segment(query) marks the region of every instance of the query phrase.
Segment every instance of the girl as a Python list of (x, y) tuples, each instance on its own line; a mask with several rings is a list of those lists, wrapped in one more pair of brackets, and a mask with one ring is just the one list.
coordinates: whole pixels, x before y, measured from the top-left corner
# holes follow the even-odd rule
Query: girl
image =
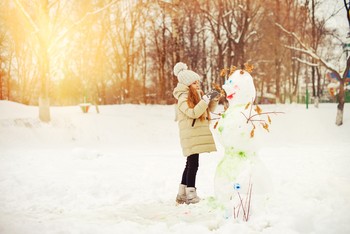
[(182, 179), (176, 199), (176, 202), (180, 204), (187, 203), (185, 204), (197, 203), (201, 199), (197, 196), (195, 184), (196, 180), (196, 176), (199, 164), (199, 153), (216, 151), (215, 143), (209, 127), (210, 114), (216, 107), (218, 102), (218, 98), (214, 99), (219, 93), (215, 91), (211, 91), (204, 96), (200, 88), (200, 76), (196, 73), (187, 69), (187, 65), (179, 61), (174, 67), (174, 73), (178, 79), (178, 83), (173, 92), (174, 97), (178, 100), (177, 105), (177, 118), (180, 134), (180, 138), (183, 154), (187, 159), (185, 168), (182, 175)]

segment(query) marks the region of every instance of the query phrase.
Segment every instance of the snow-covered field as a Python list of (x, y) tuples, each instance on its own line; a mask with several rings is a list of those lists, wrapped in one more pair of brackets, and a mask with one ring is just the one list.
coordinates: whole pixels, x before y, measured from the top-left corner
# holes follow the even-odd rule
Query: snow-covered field
[(308, 110), (304, 105), (280, 105), (262, 106), (264, 111), (282, 111), (286, 113), (272, 116), (271, 132), (267, 134), (258, 153), (261, 160), (265, 165), (271, 178), (271, 190), (262, 204), (252, 198), (252, 212), (248, 222), (232, 218), (224, 219), (220, 211), (209, 203), (214, 193), (213, 183), (216, 166), (223, 155), (223, 147), (217, 142), (218, 152), (200, 155), (200, 165), (197, 177), (198, 195), (205, 199), (198, 204), (176, 206), (174, 202), (185, 161), (179, 144), (177, 124), (174, 120), (174, 106), (116, 105), (100, 106), (100, 115), (93, 108), (85, 115), (78, 106), (66, 107), (51, 107), (52, 123), (46, 124), (38, 121), (38, 108), (0, 100), (0, 234), (26, 234), (77, 233), (88, 234), (143, 233), (262, 233), (289, 234), (293, 233), (338, 234), (350, 233), (350, 105), (345, 105), (344, 125), (335, 126), (336, 104), (323, 104), (317, 109), (310, 105)]

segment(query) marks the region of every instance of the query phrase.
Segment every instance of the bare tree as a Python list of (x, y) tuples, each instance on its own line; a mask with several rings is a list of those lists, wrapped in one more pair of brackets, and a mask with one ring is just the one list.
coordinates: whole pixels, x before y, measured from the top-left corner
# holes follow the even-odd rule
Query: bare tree
[[(4, 49), (5, 35), (4, 37), (5, 32), (1, 30), (0, 31), (0, 51), (2, 51), (2, 53), (0, 53), (0, 100), (3, 100), (5, 95), (4, 94), (4, 87), (6, 76), (6, 72), (4, 68), (7, 61), (5, 56), (3, 53)], [(1, 21), (0, 23), (0, 28), (4, 28), (2, 27), (1, 26)]]
[[(20, 0), (15, 0), (15, 3), (26, 20), (25, 24), (30, 27), (37, 41), (37, 54), (38, 68), (40, 80), (39, 116), (40, 120), (46, 122), (50, 121), (49, 96), (49, 83), (51, 74), (50, 65), (53, 56), (58, 53), (60, 48), (57, 47), (70, 32), (89, 17), (100, 12), (115, 3), (116, 1), (111, 2), (105, 6), (93, 12), (88, 12), (79, 20), (68, 28), (64, 27), (60, 30), (58, 28), (56, 19), (60, 17), (65, 17), (68, 15), (63, 15), (61, 11), (54, 8), (60, 6), (60, 1), (41, 0), (36, 2), (30, 2), (32, 8), (35, 7), (35, 16), (29, 12)], [(52, 28), (58, 29), (58, 33), (53, 31)], [(51, 15), (50, 12), (55, 12), (57, 15)]]
[(340, 126), (341, 125), (343, 124), (343, 115), (345, 99), (344, 88), (344, 82), (350, 69), (350, 56), (347, 60), (346, 68), (342, 76), (340, 74), (338, 70), (331, 64), (326, 61), (314, 51), (311, 47), (304, 44), (302, 40), (294, 33), (287, 30), (282, 26), (278, 24), (276, 25), (284, 32), (291, 36), (298, 41), (299, 44), (301, 48), (297, 47), (286, 46), (287, 48), (298, 51), (312, 58), (315, 62), (316, 63), (311, 63), (307, 61), (300, 59), (298, 59), (298, 61), (313, 67), (322, 66), (333, 72), (336, 76), (340, 83), (338, 98), (337, 114), (336, 119), (336, 125)]
[[(75, 1), (40, 0), (36, 1), (14, 0), (15, 5), (8, 0), (1, 3), (15, 13), (10, 21), (18, 28), (6, 25), (5, 30), (11, 33), (5, 34), (14, 47), (6, 44), (6, 57), (5, 76), (2, 76), (2, 91), (8, 91), (7, 85), (20, 92), (12, 92), (12, 97), (21, 102), (35, 104), (40, 100), (40, 106), (47, 106), (47, 110), (39, 108), (39, 118), (49, 120), (48, 97), (51, 103), (75, 104), (85, 96), (89, 102), (97, 103), (146, 102), (149, 94), (154, 95), (153, 102), (168, 103), (174, 101), (171, 92), (177, 81), (172, 72), (173, 65), (180, 60), (187, 63), (189, 67), (203, 76), (202, 89), (209, 89), (212, 82), (222, 86), (224, 80), (219, 75), (222, 68), (241, 65), (247, 62), (254, 64), (254, 81), (261, 97), (268, 93), (276, 94), (278, 101), (282, 103), (289, 99), (296, 100), (300, 81), (306, 74), (312, 78), (310, 70), (315, 69), (314, 88), (316, 96), (320, 91), (320, 78), (324, 70), (310, 67), (305, 73), (307, 65), (291, 58), (302, 58), (302, 51), (291, 50), (283, 46), (296, 47), (300, 43), (293, 37), (286, 37), (275, 25), (276, 21), (284, 26), (286, 30), (300, 36), (300, 40), (314, 48), (319, 56), (330, 53), (323, 48), (322, 41), (327, 32), (323, 27), (323, 21), (313, 17), (308, 5), (312, 0), (301, 2), (294, 0), (254, 1), (234, 0), (174, 1), (150, 0), (139, 1), (127, 0), (88, 0), (82, 5)], [(19, 28), (26, 32), (20, 35)], [(317, 64), (310, 59), (308, 63)], [(14, 58), (8, 58), (12, 53)], [(320, 1), (313, 0), (315, 4)]]

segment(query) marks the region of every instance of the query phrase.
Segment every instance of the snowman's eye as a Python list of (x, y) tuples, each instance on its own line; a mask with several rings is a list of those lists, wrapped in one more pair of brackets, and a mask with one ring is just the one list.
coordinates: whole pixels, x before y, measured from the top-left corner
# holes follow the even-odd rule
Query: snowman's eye
[(229, 80), (229, 83), (232, 83), (232, 80)]

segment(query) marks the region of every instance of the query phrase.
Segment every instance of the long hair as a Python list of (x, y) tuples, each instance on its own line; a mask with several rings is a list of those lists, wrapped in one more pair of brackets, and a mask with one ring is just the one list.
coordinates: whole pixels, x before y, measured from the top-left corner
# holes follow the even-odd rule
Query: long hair
[[(188, 96), (187, 103), (190, 108), (194, 108), (200, 101), (201, 100), (201, 96), (204, 94), (202, 90), (199, 91), (195, 88), (191, 86), (189, 86), (189, 91)], [(207, 117), (209, 121), (210, 120), (210, 116), (208, 108), (205, 112), (199, 117), (200, 121), (206, 120), (204, 119)]]

